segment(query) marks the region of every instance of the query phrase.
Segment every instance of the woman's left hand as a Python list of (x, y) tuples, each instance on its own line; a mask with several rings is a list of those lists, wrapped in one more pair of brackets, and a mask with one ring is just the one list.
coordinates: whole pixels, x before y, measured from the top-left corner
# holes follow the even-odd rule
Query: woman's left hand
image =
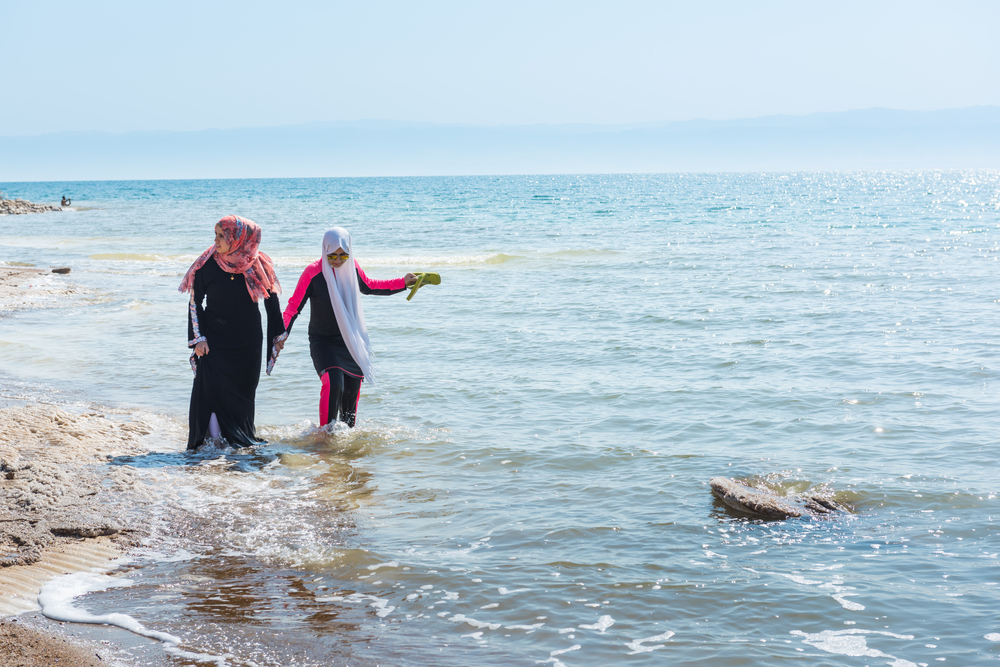
[(415, 284), (417, 279), (415, 274), (411, 273), (407, 273), (404, 277), (406, 287), (411, 287)]
[(278, 352), (282, 351), (286, 341), (282, 340), (283, 341), (275, 341), (273, 344), (275, 348)]

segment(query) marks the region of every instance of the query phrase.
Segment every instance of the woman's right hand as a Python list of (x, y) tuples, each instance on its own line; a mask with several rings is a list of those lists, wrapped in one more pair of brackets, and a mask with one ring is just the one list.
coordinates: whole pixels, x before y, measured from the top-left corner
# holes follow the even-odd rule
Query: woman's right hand
[(197, 343), (194, 349), (195, 356), (201, 357), (209, 353), (209, 347), (206, 341), (201, 342)]

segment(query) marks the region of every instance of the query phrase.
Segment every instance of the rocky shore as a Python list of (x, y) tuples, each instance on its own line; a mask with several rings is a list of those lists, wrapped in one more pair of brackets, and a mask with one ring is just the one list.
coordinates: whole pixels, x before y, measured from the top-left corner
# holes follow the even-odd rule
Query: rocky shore
[(57, 211), (65, 210), (60, 206), (41, 204), (36, 204), (26, 200), (20, 199), (5, 199), (0, 194), (0, 215), (13, 215)]
[[(112, 560), (135, 546), (149, 532), (144, 510), (154, 497), (133, 467), (109, 464), (117, 457), (141, 455), (147, 452), (141, 441), (151, 427), (129, 414), (117, 414), (103, 410), (71, 408), (23, 401), (16, 397), (0, 396), (0, 667), (35, 667), (63, 664), (85, 666), (126, 664), (130, 661), (114, 659), (107, 645), (96, 653), (93, 646), (60, 632), (61, 625), (39, 616), (27, 623), (22, 615), (38, 610), (37, 595), (41, 585), (60, 574), (109, 568)], [(0, 266), (0, 316), (15, 310), (52, 307), (77, 291), (77, 287), (46, 269)]]

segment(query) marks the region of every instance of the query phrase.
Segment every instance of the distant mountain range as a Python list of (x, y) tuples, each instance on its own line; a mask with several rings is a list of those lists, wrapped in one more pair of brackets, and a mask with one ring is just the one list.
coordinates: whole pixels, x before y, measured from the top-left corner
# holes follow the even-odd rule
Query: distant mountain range
[(347, 122), (317, 122), (291, 126), (177, 132), (159, 131), (122, 133), (68, 132), (31, 136), (0, 136), (0, 182), (52, 180), (453, 175), (478, 174), (874, 170), (1000, 168), (1000, 106), (922, 112), (878, 109), (732, 120), (699, 120), (621, 125), (557, 125), (489, 126), (366, 120)]

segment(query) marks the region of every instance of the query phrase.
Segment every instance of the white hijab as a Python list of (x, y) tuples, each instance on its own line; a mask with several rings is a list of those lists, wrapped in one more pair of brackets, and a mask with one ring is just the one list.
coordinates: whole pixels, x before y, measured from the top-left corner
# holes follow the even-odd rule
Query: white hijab
[[(332, 306), (345, 344), (364, 375), (365, 382), (375, 384), (374, 354), (371, 348), (360, 298), (360, 292), (355, 262), (351, 248), (351, 238), (349, 232), (341, 227), (334, 227), (325, 233), (323, 240), (323, 250), (321, 260), (322, 272), (327, 284)], [(339, 248), (351, 255), (339, 268), (333, 269), (326, 256)]]

